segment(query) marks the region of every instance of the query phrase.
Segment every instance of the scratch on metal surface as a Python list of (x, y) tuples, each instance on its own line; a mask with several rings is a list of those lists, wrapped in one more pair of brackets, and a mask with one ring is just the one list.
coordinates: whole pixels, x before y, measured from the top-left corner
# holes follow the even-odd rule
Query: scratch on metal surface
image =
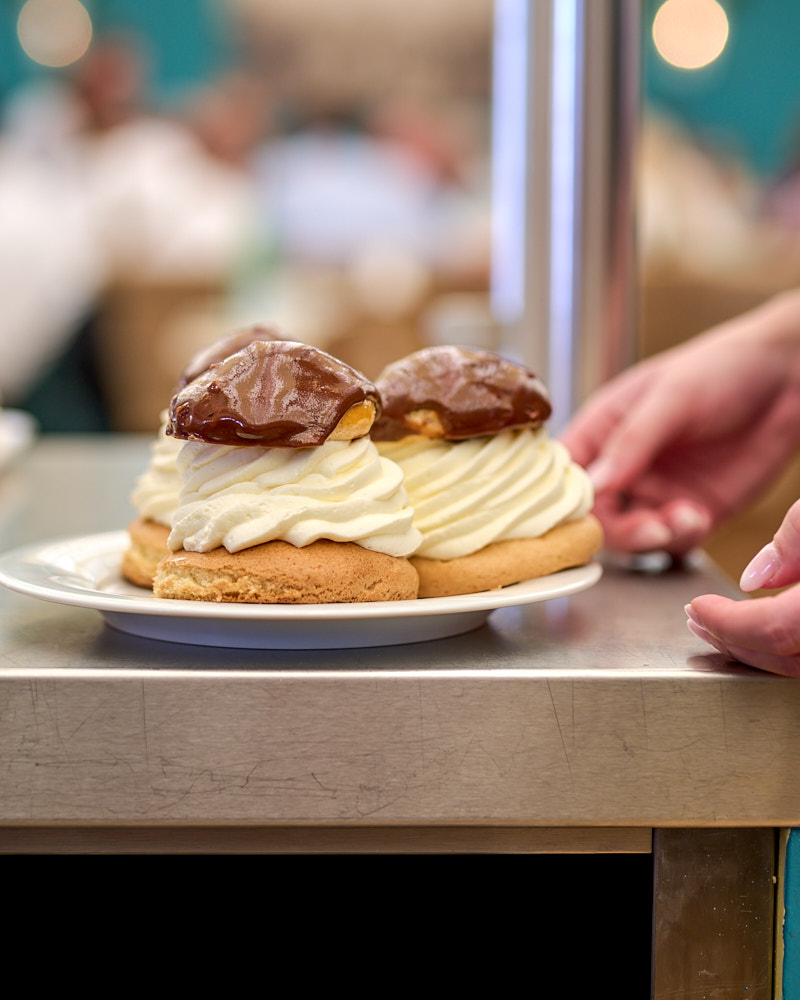
[(379, 802), (372, 806), (363, 806), (361, 800), (364, 789), (359, 789), (359, 794), (353, 808), (356, 815), (362, 818), (373, 816), (383, 812), (402, 800), (404, 796), (401, 794), (396, 794), (392, 797)]
[(74, 775), (79, 774), (78, 770), (82, 765), (81, 759), (73, 759), (69, 751), (69, 738), (66, 739), (62, 733), (58, 691), (58, 684), (53, 685), (53, 715), (54, 735), (58, 748), (58, 753), (65, 758), (64, 765), (70, 769)]
[(146, 695), (144, 680), (143, 678), (140, 685), (141, 695), (142, 729), (144, 746), (145, 764), (149, 768), (149, 749), (147, 723)]
[(571, 719), (572, 745), (574, 748), (575, 742), (575, 734), (577, 731), (575, 713), (576, 700), (575, 697), (575, 684), (571, 684), (570, 692), (571, 691), (570, 705), (571, 709)]
[(574, 792), (575, 788), (574, 779), (566, 743), (559, 718), (550, 682), (548, 679), (547, 685), (554, 717), (556, 722), (567, 768), (570, 778), (570, 783)]
[(30, 700), (34, 715), (36, 719), (36, 711), (38, 699), (37, 694), (36, 684), (33, 678), (30, 678), (28, 682), (28, 689), (30, 696)]
[(720, 683), (718, 686), (720, 697), (722, 723), (723, 737), (723, 744), (726, 751), (728, 748), (727, 722), (726, 711), (724, 686)]
[(420, 757), (421, 767), (424, 773), (425, 767), (425, 745), (423, 704), (421, 680), (418, 677), (416, 686), (418, 695), (417, 702), (419, 727), (420, 749)]
[(347, 799), (341, 817), (349, 817), (356, 816), (363, 818), (375, 815), (385, 811), (404, 798), (406, 792), (404, 788), (384, 798), (385, 790), (382, 785), (361, 783), (345, 789), (341, 789), (324, 784), (314, 772), (310, 772), (311, 777), (321, 791), (327, 792), (331, 800), (342, 798)]
[(641, 699), (643, 723), (645, 741), (645, 748), (649, 750), (648, 712), (647, 713), (644, 683), (643, 677), (639, 682)]

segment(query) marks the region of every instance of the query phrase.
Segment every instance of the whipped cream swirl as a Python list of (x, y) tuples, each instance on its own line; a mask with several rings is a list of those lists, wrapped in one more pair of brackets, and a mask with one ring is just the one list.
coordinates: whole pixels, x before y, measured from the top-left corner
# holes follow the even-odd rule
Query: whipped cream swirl
[(366, 548), (394, 556), (407, 556), (416, 549), (421, 539), (416, 528), (399, 467), (380, 455), (369, 437), (347, 442), (330, 441), (314, 448), (275, 448), (230, 446), (188, 441), (181, 448), (177, 465), (183, 481), (179, 507), (174, 516), (169, 541), (170, 548), (204, 552), (222, 545), (232, 553), (272, 540), (283, 540), (300, 547), (319, 539), (358, 543)]
[(137, 480), (130, 500), (142, 518), (170, 527), (173, 514), (177, 508), (181, 479), (176, 467), (176, 461), (183, 442), (166, 435), (166, 425), (167, 415), (165, 411), (162, 415), (162, 423), (157, 437), (151, 445), (149, 464)]
[(415, 513), (414, 523), (424, 538), (415, 555), (445, 560), (468, 555), (492, 543), (505, 540), (538, 537), (560, 523), (587, 515), (593, 506), (593, 488), (584, 470), (573, 462), (564, 445), (549, 438), (545, 428), (504, 431), (496, 435), (455, 442), (411, 436), (395, 442), (379, 442), (380, 453), (398, 464), (404, 472), (406, 490)]

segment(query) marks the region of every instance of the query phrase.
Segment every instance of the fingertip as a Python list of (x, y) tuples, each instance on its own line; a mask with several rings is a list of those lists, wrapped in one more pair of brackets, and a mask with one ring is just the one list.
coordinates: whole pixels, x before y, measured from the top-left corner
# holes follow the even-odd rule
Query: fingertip
[(698, 614), (693, 607), (691, 603), (687, 603), (684, 608), (687, 618), (686, 624), (689, 632), (698, 638), (714, 646), (714, 642), (711, 635), (707, 629), (703, 624)]
[(712, 526), (712, 518), (709, 511), (692, 503), (681, 501), (675, 503), (668, 512), (667, 519), (677, 537), (698, 541), (708, 534)]
[(691, 603), (691, 618), (710, 635), (719, 636), (723, 634), (726, 628), (730, 627), (731, 614), (737, 615), (743, 610), (745, 605), (749, 605), (754, 602), (735, 599), (712, 593), (696, 596)]
[(691, 633), (696, 637), (706, 642), (710, 642), (709, 636), (706, 630), (696, 622), (690, 618), (686, 623), (689, 632)]
[(613, 480), (614, 466), (610, 459), (605, 456), (602, 456), (587, 466), (586, 471), (595, 491), (599, 493), (606, 489)]
[(654, 512), (642, 510), (618, 512), (612, 494), (606, 493), (599, 497), (594, 509), (604, 528), (607, 547), (615, 551), (640, 554), (644, 553), (669, 551), (673, 538), (672, 532)]
[(667, 549), (674, 540), (674, 535), (668, 526), (657, 520), (647, 520), (630, 529), (629, 544), (634, 551), (655, 551)]
[(704, 619), (708, 613), (718, 609), (725, 605), (741, 603), (731, 598), (718, 594), (710, 593), (696, 596), (691, 602), (691, 607), (696, 617), (700, 620)]

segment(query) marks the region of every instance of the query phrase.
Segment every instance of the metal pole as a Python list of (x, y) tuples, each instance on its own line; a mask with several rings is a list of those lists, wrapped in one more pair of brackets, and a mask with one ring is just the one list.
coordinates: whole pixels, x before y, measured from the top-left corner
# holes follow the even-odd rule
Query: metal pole
[(636, 262), (634, 244), (634, 162), (639, 103), (639, 0), (496, 0), (494, 142), (496, 227), (492, 291), (493, 308), (503, 330), (500, 349), (530, 365), (547, 381), (553, 399), (556, 430), (595, 387), (635, 360)]

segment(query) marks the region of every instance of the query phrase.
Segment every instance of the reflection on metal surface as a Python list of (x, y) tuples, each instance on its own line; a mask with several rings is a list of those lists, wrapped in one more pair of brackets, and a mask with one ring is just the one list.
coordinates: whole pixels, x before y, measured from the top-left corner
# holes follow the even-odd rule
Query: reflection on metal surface
[[(121, 823), (290, 824), (548, 827), (799, 825), (800, 684), (725, 661), (687, 631), (683, 606), (700, 592), (726, 591), (724, 583), (702, 570), (642, 574), (609, 567), (599, 584), (558, 604), (499, 609), (476, 632), (427, 642), (359, 651), (219, 649), (139, 638), (109, 629), (92, 609), (56, 605), (7, 591), (0, 592), (0, 691), (4, 704), (3, 751), (8, 765), (0, 779), (0, 823)], [(125, 524), (129, 486), (146, 460), (149, 439), (43, 440), (18, 466), (29, 501), (0, 526), (0, 549), (54, 535), (79, 534)], [(52, 501), (55, 480), (61, 485), (58, 505)]]
[(526, 362), (546, 379), (555, 403), (555, 421), (562, 421), (591, 390), (635, 359), (634, 324), (633, 154), (639, 98), (639, 0), (538, 0), (502, 0), (497, 5), (496, 64), (502, 68), (495, 81), (496, 234), (493, 273), (493, 305), (505, 329), (503, 349)]

